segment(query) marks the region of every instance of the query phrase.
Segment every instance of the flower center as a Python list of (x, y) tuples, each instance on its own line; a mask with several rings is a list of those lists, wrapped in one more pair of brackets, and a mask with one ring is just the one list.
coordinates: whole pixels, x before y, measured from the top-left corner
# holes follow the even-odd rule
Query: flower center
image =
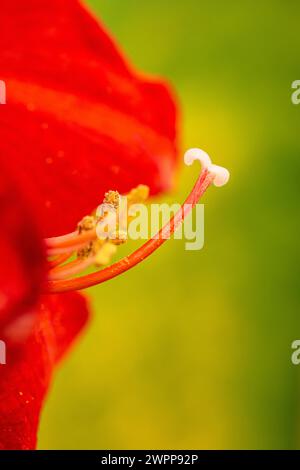
[[(103, 202), (95, 215), (85, 216), (79, 223), (75, 231), (62, 236), (49, 238), (45, 240), (49, 262), (48, 280), (43, 289), (49, 293), (56, 293), (82, 289), (96, 285), (113, 278), (135, 266), (146, 258), (167, 240), (166, 234), (171, 235), (176, 230), (212, 183), (216, 186), (221, 186), (227, 183), (229, 176), (228, 169), (212, 164), (210, 157), (203, 151), (199, 149), (190, 149), (185, 153), (184, 160), (187, 165), (191, 165), (195, 160), (199, 160), (202, 166), (200, 174), (192, 190), (178, 212), (150, 239), (134, 252), (117, 262), (107, 267), (92, 273), (73, 278), (91, 266), (101, 267), (109, 263), (111, 258), (115, 254), (117, 245), (126, 242), (126, 234), (122, 229), (122, 219), (127, 218), (127, 211), (124, 215), (120, 202), (122, 198), (117, 191), (108, 191), (105, 195)], [(141, 185), (132, 190), (126, 197), (128, 206), (143, 202), (147, 199), (150, 190), (145, 186)], [(111, 221), (119, 220), (117, 224), (113, 224), (115, 233), (110, 233)]]

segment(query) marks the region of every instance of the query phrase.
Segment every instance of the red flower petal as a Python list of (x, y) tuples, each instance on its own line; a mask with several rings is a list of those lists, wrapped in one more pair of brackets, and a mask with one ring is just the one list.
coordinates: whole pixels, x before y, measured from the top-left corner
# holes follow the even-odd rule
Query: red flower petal
[(39, 233), (33, 221), (32, 216), (21, 193), (11, 179), (0, 158), (0, 213), (1, 219), (0, 242), (1, 255), (0, 272), (0, 329), (14, 320), (16, 316), (26, 314), (34, 305), (40, 293), (40, 286), (44, 276), (44, 252)]
[(0, 381), (0, 449), (33, 449), (36, 445), (36, 437), (41, 407), (55, 366), (85, 324), (88, 316), (88, 311), (85, 299), (77, 293), (43, 297), (37, 309), (37, 319), (32, 333), (24, 344), (17, 346), (15, 342), (11, 341), (7, 343), (7, 364), (1, 366)]
[(49, 384), (54, 366), (87, 320), (87, 307), (84, 298), (76, 293), (68, 295), (40, 297), (40, 286), (44, 276), (44, 252), (40, 236), (31, 216), (23, 194), (11, 179), (1, 159), (0, 160), (0, 210), (1, 220), (0, 243), (1, 253), (0, 276), (0, 339), (6, 342), (6, 365), (0, 365), (0, 449), (27, 449), (35, 447), (36, 434), (41, 406)]
[(117, 189), (123, 192), (140, 183), (149, 184), (153, 193), (170, 188), (176, 155), (175, 132), (175, 105), (166, 86), (160, 83), (149, 82), (132, 71), (102, 27), (84, 10), (76, 0), (57, 0), (47, 1), (35, 0), (21, 1), (1, 0), (0, 69), (7, 86), (7, 105), (0, 108), (0, 149), (24, 181), (32, 199), (33, 204), (47, 236), (56, 235), (73, 229), (80, 218), (90, 212), (101, 200), (105, 191), (109, 189)]

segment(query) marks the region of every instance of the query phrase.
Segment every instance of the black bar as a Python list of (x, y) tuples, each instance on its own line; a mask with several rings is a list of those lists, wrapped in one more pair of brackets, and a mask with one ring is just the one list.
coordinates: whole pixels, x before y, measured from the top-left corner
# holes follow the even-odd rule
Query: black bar
[(66, 465), (74, 463), (84, 470), (92, 468), (105, 468), (109, 466), (121, 465), (124, 468), (137, 468), (145, 465), (152, 466), (164, 465), (183, 466), (184, 468), (207, 467), (211, 464), (215, 465), (232, 464), (238, 464), (239, 468), (243, 468), (246, 464), (268, 464), (275, 463), (284, 465), (283, 469), (290, 463), (299, 462), (300, 458), (300, 453), (297, 451), (287, 451), (283, 450), (273, 451), (252, 451), (248, 450), (242, 451), (214, 451), (182, 450), (133, 450), (129, 451), (119, 450), (94, 450), (92, 451), (76, 450), (74, 451), (0, 451), (0, 469), (9, 468), (9, 465), (18, 464), (23, 466), (18, 468), (38, 468), (42, 470), (45, 468), (53, 468), (58, 464)]

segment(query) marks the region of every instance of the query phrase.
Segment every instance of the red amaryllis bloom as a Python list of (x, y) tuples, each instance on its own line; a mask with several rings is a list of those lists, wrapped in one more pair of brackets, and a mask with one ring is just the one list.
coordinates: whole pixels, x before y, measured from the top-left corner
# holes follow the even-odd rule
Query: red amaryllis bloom
[[(75, 291), (111, 278), (141, 261), (164, 241), (161, 237), (152, 239), (137, 251), (120, 262), (89, 275), (73, 279), (72, 274), (81, 271), (95, 244), (94, 217), (86, 217), (99, 203), (105, 194), (105, 202), (112, 207), (116, 193), (108, 190), (114, 188), (123, 193), (138, 185), (144, 184), (129, 193), (133, 200), (145, 197), (147, 185), (153, 194), (170, 188), (176, 161), (176, 108), (166, 84), (150, 81), (133, 71), (105, 31), (76, 0), (27, 0), (1, 0), (0, 56), (0, 79), (6, 82), (7, 104), (0, 107), (0, 210), (1, 222), (0, 241), (1, 251), (0, 280), (0, 339), (7, 343), (7, 363), (0, 368), (0, 449), (35, 449), (40, 410), (55, 366), (88, 320), (87, 300)], [(192, 206), (220, 172), (199, 150), (186, 155), (188, 164), (198, 157), (204, 164), (204, 168), (187, 202)], [(175, 216), (163, 230), (173, 231), (183, 218), (181, 214)], [(77, 259), (64, 264), (75, 251)], [(102, 264), (105, 257), (101, 246)]]

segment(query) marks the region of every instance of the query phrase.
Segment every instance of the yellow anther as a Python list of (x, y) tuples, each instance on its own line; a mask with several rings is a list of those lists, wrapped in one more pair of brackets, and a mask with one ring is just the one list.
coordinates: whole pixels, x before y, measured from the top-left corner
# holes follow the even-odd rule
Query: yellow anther
[[(79, 235), (83, 232), (91, 230), (95, 228), (96, 226), (96, 221), (95, 217), (89, 215), (84, 217), (83, 218), (80, 222), (79, 222), (77, 226)], [(93, 250), (93, 242), (91, 241), (84, 247), (77, 251), (77, 257), (82, 260), (88, 258), (91, 254)]]
[(92, 253), (94, 255), (96, 255), (102, 248), (105, 243), (106, 243), (107, 239), (101, 239), (99, 238), (93, 242)]
[(84, 217), (83, 218), (78, 224), (78, 230), (79, 234), (85, 231), (92, 230), (96, 225), (96, 221), (95, 217), (89, 215)]
[(105, 242), (96, 254), (95, 257), (95, 265), (97, 266), (101, 266), (109, 263), (111, 259), (112, 256), (116, 253), (117, 249), (112, 243), (108, 242)]
[(77, 257), (82, 260), (87, 258), (92, 254), (93, 250), (93, 242), (89, 242), (89, 244), (77, 251)]
[[(84, 217), (78, 224), (78, 233), (80, 234), (86, 231), (92, 230), (97, 228), (97, 223), (100, 223), (112, 214), (118, 214), (120, 225), (111, 233), (105, 231), (101, 237), (97, 232), (97, 240), (90, 241), (83, 247), (77, 251), (77, 257), (82, 260), (92, 257), (94, 257), (97, 266), (109, 263), (111, 256), (115, 253), (117, 245), (121, 245), (127, 241), (127, 232), (121, 229), (122, 217), (129, 220), (133, 217), (128, 217), (127, 211), (123, 212), (120, 196), (118, 191), (109, 190), (111, 191), (106, 192), (103, 201), (100, 207), (101, 211), (96, 216), (88, 215)], [(144, 202), (149, 197), (149, 188), (145, 185), (138, 185), (137, 187), (132, 189), (126, 197), (127, 197), (128, 206)]]
[(144, 202), (149, 196), (149, 187), (145, 185), (138, 185), (137, 187), (132, 189), (128, 194), (127, 197), (129, 205), (130, 204), (134, 204)]
[(107, 239), (101, 239), (99, 238), (95, 240), (90, 242), (84, 247), (77, 251), (77, 257), (83, 260), (83, 259), (87, 259), (88, 257), (95, 256), (100, 250), (106, 242)]
[(107, 192), (106, 191), (103, 201), (104, 204), (110, 204), (116, 209), (118, 208), (119, 204), (119, 196), (120, 198), (118, 191), (115, 191), (111, 190)]

